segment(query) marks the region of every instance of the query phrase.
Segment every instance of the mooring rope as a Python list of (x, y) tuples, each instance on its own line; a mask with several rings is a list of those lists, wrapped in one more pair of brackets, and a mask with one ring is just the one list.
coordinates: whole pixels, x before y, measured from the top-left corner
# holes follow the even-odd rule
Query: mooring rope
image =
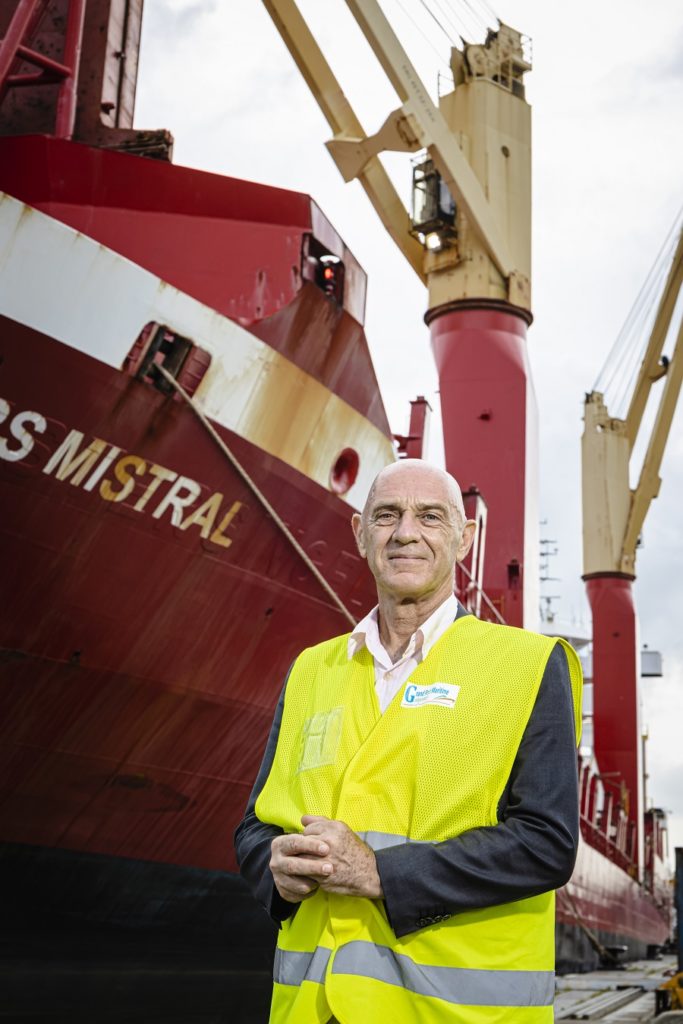
[(356, 626), (356, 620), (335, 591), (322, 574), (244, 467), (221, 437), (196, 403), (169, 371), (159, 364), (155, 364), (154, 368), (180, 395), (189, 406), (234, 468), (262, 505), (323, 589), (352, 626)]
[(585, 935), (594, 949), (605, 963), (609, 963), (615, 966), (618, 965), (618, 957), (603, 945), (597, 936), (585, 923), (577, 908), (576, 903), (572, 895), (565, 886), (558, 895), (567, 898), (569, 905), (569, 909), (575, 919), (578, 926)]

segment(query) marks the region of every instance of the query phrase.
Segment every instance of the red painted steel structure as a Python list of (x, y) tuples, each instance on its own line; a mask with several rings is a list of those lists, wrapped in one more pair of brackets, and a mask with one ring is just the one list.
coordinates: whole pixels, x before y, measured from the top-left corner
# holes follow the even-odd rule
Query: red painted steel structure
[(60, 138), (68, 139), (72, 137), (74, 129), (76, 112), (76, 89), (81, 53), (81, 44), (85, 14), (86, 0), (70, 0), (65, 38), (63, 61), (69, 70), (59, 90), (55, 129), (55, 135)]
[(592, 612), (593, 628), (594, 721), (595, 753), (601, 772), (609, 782), (614, 798), (622, 804), (635, 832), (634, 859), (640, 871), (643, 866), (643, 789), (638, 685), (639, 673), (639, 651), (637, 621), (630, 576), (615, 574), (597, 574), (586, 578), (586, 589)]
[(488, 512), (484, 589), (509, 625), (524, 625), (524, 583), (529, 524), (538, 513), (534, 503), (527, 504), (527, 450), (535, 450), (535, 402), (526, 349), (527, 316), (505, 303), (470, 302), (430, 311), (427, 315), (439, 378), (446, 464), (465, 489), (474, 487), (485, 496)]
[[(56, 61), (27, 45), (47, 5), (45, 0), (19, 0), (8, 28), (0, 44), (0, 97), (4, 98), (8, 88), (31, 86), (60, 82), (56, 108), (55, 135), (60, 138), (69, 139), (73, 135), (76, 113), (76, 89), (80, 60), (86, 0), (69, 0), (62, 60)], [(12, 66), (22, 61), (42, 69), (37, 73), (11, 74)]]
[[(43, 0), (19, 0), (13, 16), (0, 45), (0, 89), (4, 95), (7, 78), (20, 48), (22, 48), (22, 58), (29, 60), (27, 49), (22, 44), (34, 19), (37, 9), (45, 6)], [(36, 54), (36, 59), (40, 56)]]
[(410, 403), (411, 407), (408, 431), (408, 435), (393, 435), (398, 444), (400, 455), (407, 458), (423, 458), (427, 444), (429, 425), (432, 410), (430, 404), (424, 396), (419, 396)]
[[(362, 327), (366, 289), (365, 274), (313, 200), (302, 194), (86, 146), (42, 137), (0, 139), (1, 188), (134, 261), (159, 277), (245, 327), (325, 384), (388, 435), (389, 427)], [(344, 306), (318, 300), (318, 289), (301, 277), (302, 247), (309, 234), (345, 262)]]

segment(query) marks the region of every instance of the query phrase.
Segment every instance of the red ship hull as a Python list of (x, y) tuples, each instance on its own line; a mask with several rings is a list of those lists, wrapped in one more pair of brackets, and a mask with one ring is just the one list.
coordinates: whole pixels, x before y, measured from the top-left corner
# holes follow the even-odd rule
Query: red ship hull
[(651, 897), (629, 874), (583, 839), (580, 844), (576, 865), (570, 883), (557, 893), (556, 930), (556, 959), (558, 972), (587, 970), (600, 965), (601, 957), (594, 943), (588, 938), (585, 929), (589, 930), (604, 948), (624, 947), (624, 959), (643, 959), (666, 944), (671, 934), (671, 924), (665, 899), (658, 907)]
[[(0, 824), (3, 840), (214, 869), (235, 869), (231, 837), (247, 798), (286, 668), (302, 648), (345, 629), (345, 621), (190, 411), (141, 383), (10, 321), (3, 320), (3, 394), (15, 409), (40, 410), (56, 436), (69, 424), (194, 478), (242, 506), (228, 527), (229, 548), (201, 541), (192, 529), (182, 533), (169, 522), (131, 512), (130, 503), (118, 505), (44, 472), (51, 442), (23, 462), (3, 463), (0, 469), (5, 606), (2, 617), (2, 744), (0, 748)], [(368, 606), (372, 592), (365, 568), (352, 549), (348, 505), (227, 431), (225, 438), (264, 492), (278, 497), (278, 507), (348, 603)]]

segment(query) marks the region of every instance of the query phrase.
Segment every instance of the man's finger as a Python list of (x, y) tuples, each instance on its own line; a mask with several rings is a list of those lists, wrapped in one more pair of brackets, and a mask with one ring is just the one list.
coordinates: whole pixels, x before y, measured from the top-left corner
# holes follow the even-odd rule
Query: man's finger
[(303, 834), (305, 836), (319, 836), (328, 834), (330, 831), (330, 826), (332, 823), (327, 819), (318, 819), (306, 825)]
[(325, 816), (313, 815), (309, 815), (307, 814), (302, 816), (301, 821), (304, 826), (306, 826), (315, 822), (325, 822), (331, 820)]
[(281, 896), (289, 902), (299, 902), (313, 895), (319, 887), (318, 882), (312, 879), (284, 877), (278, 873), (274, 878), (277, 889)]
[(329, 851), (329, 846), (316, 837), (298, 834), (291, 834), (275, 838), (271, 846), (273, 856), (286, 856), (313, 855), (326, 856)]
[(329, 851), (329, 845), (315, 836), (294, 834), (289, 837), (290, 841), (286, 849), (287, 854), (295, 856), (308, 855), (316, 855), (325, 856)]
[(298, 857), (289, 857), (280, 862), (277, 866), (277, 870), (284, 875), (291, 877), (308, 877), (314, 879), (325, 878), (333, 873), (333, 866), (330, 862), (320, 859), (308, 859), (299, 855)]

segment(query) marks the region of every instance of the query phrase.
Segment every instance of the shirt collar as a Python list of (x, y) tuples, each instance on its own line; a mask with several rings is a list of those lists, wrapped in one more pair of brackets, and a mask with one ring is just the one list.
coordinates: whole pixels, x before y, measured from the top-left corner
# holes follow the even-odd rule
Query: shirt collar
[[(419, 651), (424, 659), (434, 645), (456, 618), (459, 612), (459, 603), (455, 595), (450, 595), (415, 632), (411, 637), (401, 660)], [(355, 627), (348, 640), (348, 658), (350, 659), (365, 646), (376, 660), (388, 668), (393, 665), (382, 644), (379, 635), (378, 606), (375, 606)]]

